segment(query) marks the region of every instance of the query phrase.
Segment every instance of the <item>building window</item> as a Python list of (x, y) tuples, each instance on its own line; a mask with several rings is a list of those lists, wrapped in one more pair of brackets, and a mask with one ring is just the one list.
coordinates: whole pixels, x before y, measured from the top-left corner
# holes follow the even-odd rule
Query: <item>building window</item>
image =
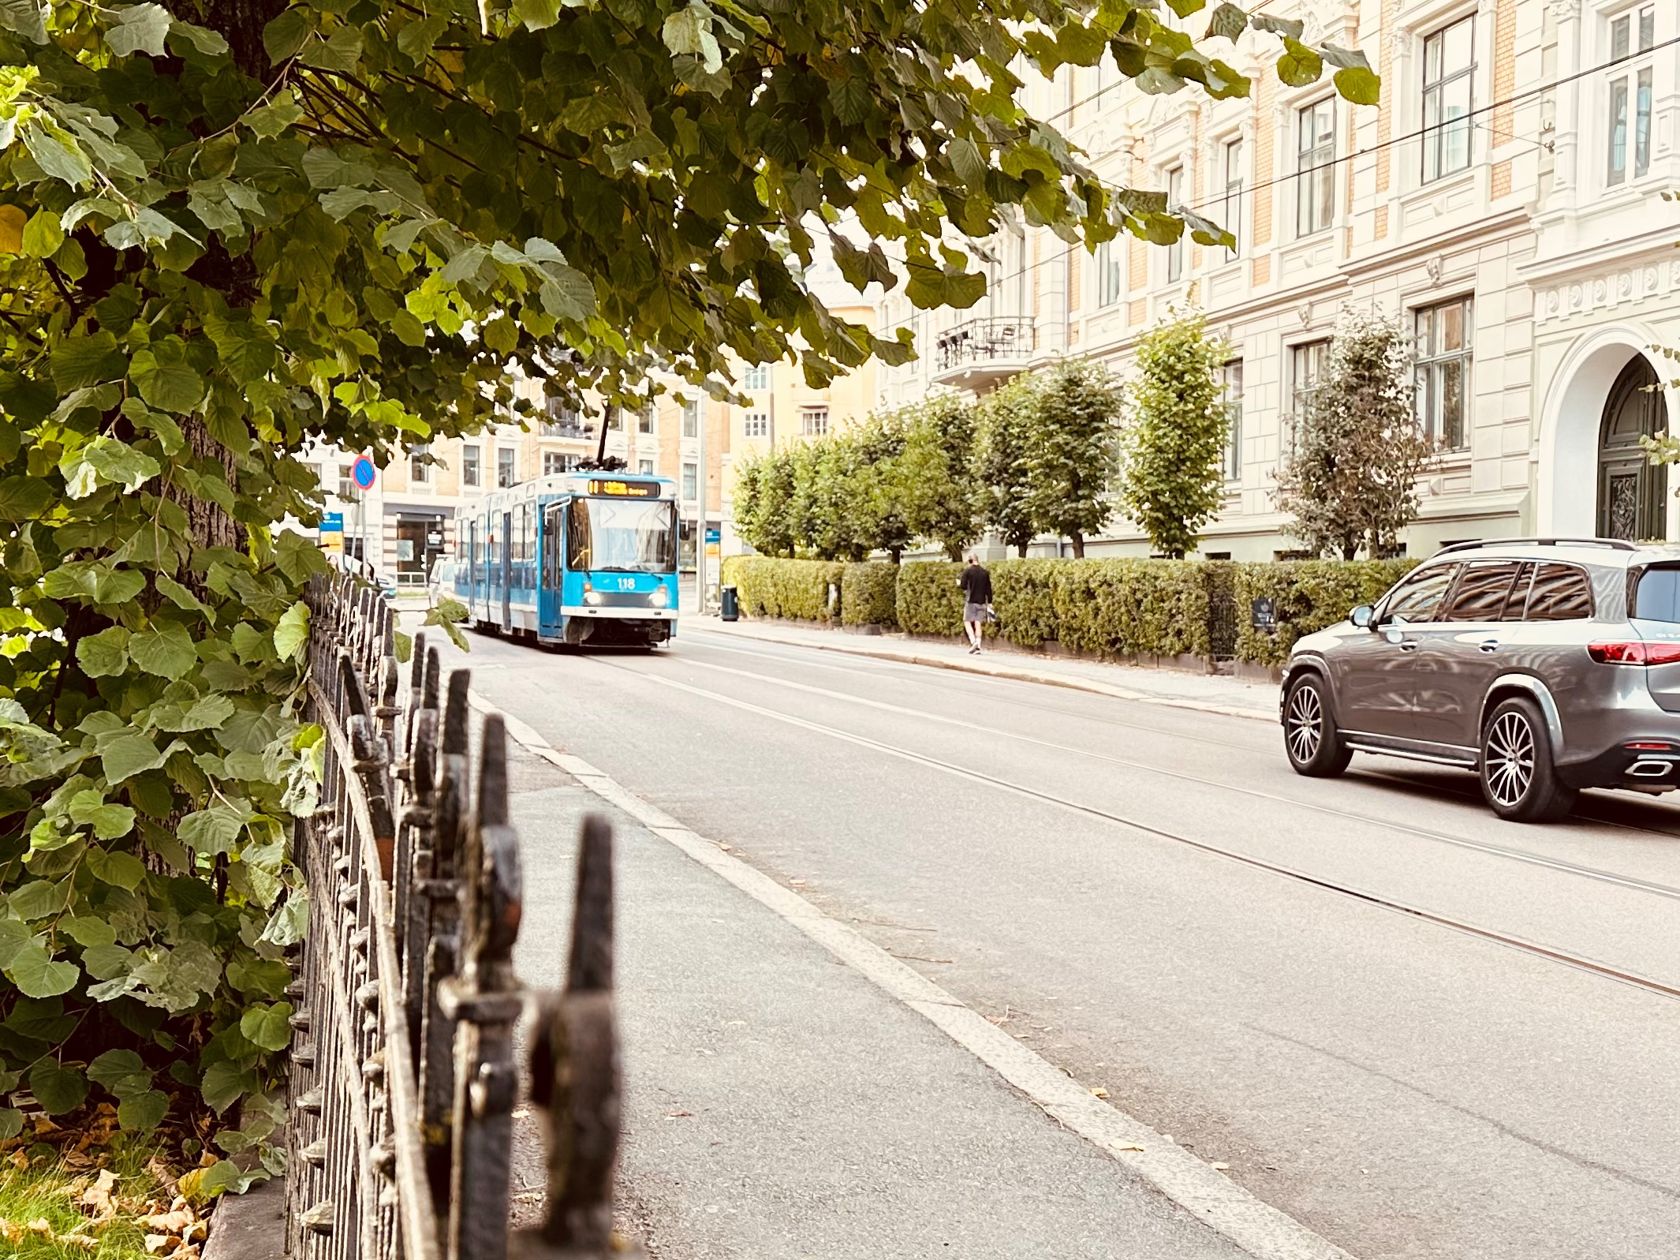
[(339, 463), (338, 468), (338, 485), (337, 498), (347, 502), (353, 502), (359, 499), (361, 492), (354, 479), (354, 463)]
[(464, 444), (462, 448), (462, 462), (461, 475), (463, 487), (480, 487), (482, 474), (481, 469), (481, 448), (475, 444)]
[(411, 449), (411, 463), (410, 474), (412, 483), (418, 485), (430, 483), (429, 442)]
[(1415, 312), (1416, 356), (1416, 404), (1419, 422), (1425, 433), (1444, 449), (1459, 450), (1468, 446), (1467, 415), (1472, 363), (1473, 303), (1469, 297), (1419, 309)]
[(802, 410), (802, 432), (807, 436), (826, 436), (829, 431), (829, 409), (825, 407), (807, 407)]
[(1647, 174), (1650, 166), (1654, 68), (1651, 54), (1655, 43), (1655, 4), (1645, 4), (1614, 17), (1610, 22), (1610, 61), (1618, 63), (1608, 78), (1608, 157), (1607, 182), (1612, 186), (1622, 185), (1629, 177), (1638, 178)]
[(1469, 167), (1471, 148), (1470, 118), (1473, 106), (1474, 48), (1473, 17), (1466, 17), (1427, 37), (1424, 42), (1423, 118), (1423, 160), (1422, 179), (1426, 183)]
[(750, 392), (762, 391), (769, 388), (770, 378), (770, 365), (762, 364), (748, 367), (744, 375), (743, 388)]
[(655, 470), (654, 461), (650, 459), (640, 459), (638, 465), (638, 470), (641, 475), (653, 475)]
[(1335, 100), (1330, 98), (1298, 111), (1297, 120), (1297, 236), (1306, 236), (1330, 228), (1335, 212), (1335, 171), (1333, 165), (1336, 155), (1335, 120)]
[(1227, 141), (1222, 147), (1223, 198), (1220, 224), (1236, 238), (1237, 245), (1227, 251), (1227, 261), (1239, 257), (1246, 227), (1243, 220), (1244, 160), (1244, 143), (1241, 137)]
[(505, 449), (497, 451), (497, 488), (505, 488), (514, 484), (516, 479), (516, 451), (509, 449)]
[(638, 431), (643, 434), (650, 434), (654, 432), (655, 414), (653, 406), (649, 404), (638, 413)]
[(1222, 370), (1224, 389), (1224, 403), (1227, 419), (1227, 434), (1223, 462), (1224, 473), (1227, 480), (1233, 481), (1240, 478), (1242, 463), (1241, 451), (1243, 400), (1243, 360), (1237, 359), (1226, 363)]
[(744, 436), (748, 438), (769, 438), (770, 429), (768, 412), (749, 412), (744, 415), (743, 428)]
[(544, 436), (583, 437), (588, 435), (587, 427), (583, 423), (579, 411), (563, 398), (551, 397), (545, 400), (545, 419), (541, 420), (540, 431)]
[(1100, 243), (1096, 256), (1096, 282), (1098, 306), (1110, 306), (1120, 301), (1123, 294), (1122, 268), (1124, 243), (1120, 239)]
[(699, 414), (700, 404), (696, 401), (689, 401), (682, 404), (681, 434), (683, 438), (694, 438), (698, 436)]
[(1315, 397), (1324, 380), (1330, 344), (1328, 339), (1290, 347), (1290, 373), (1291, 406), (1290, 425), (1284, 433), (1286, 447), (1292, 449), (1296, 438), (1311, 409)]
[(608, 429), (621, 430), (624, 426), (623, 413), (622, 409), (616, 406), (608, 406), (606, 416), (606, 425)]
[(692, 501), (698, 498), (698, 466), (694, 463), (683, 463), (682, 468), (682, 475), (681, 492), (683, 500)]
[(569, 472), (578, 467), (580, 461), (578, 456), (559, 452), (545, 451), (542, 455), (543, 475), (548, 476)]
[[(1183, 278), (1188, 236), (1188, 230), (1182, 232), (1177, 241), (1167, 247), (1166, 258), (1166, 277), (1169, 284), (1177, 283)], [(1184, 207), (1184, 168), (1180, 166), (1167, 171), (1166, 183), (1167, 209), (1169, 213), (1179, 213)]]

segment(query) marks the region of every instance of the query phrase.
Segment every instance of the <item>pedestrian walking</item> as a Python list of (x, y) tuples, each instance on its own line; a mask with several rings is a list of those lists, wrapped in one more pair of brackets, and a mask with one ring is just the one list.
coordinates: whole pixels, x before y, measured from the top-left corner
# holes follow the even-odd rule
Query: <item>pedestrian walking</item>
[(975, 555), (971, 554), (966, 558), (967, 565), (958, 581), (964, 597), (964, 626), (971, 645), (970, 654), (981, 653), (983, 624), (994, 617), (991, 606), (993, 597), (991, 578), (988, 570), (979, 563)]

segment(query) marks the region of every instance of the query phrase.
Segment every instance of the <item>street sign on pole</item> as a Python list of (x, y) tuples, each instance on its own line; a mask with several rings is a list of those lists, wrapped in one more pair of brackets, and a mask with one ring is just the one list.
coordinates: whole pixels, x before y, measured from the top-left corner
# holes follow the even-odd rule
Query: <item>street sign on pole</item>
[(370, 490), (375, 483), (376, 475), (376, 469), (371, 459), (366, 454), (358, 456), (353, 465), (352, 472), (352, 478), (357, 487), (364, 491)]
[(720, 543), (721, 539), (721, 530), (717, 527), (708, 527), (705, 531), (704, 540), (707, 545)]

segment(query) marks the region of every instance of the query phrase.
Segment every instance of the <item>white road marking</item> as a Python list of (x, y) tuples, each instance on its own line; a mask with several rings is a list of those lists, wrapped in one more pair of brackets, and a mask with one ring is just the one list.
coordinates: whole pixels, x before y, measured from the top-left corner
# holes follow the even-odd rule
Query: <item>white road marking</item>
[[(502, 715), (508, 733), (529, 750), (567, 772), (583, 786), (801, 931), (900, 1003), (917, 1012), (1030, 1099), (1051, 1118), (1089, 1142), (1258, 1260), (1353, 1260), (1350, 1254), (1235, 1183), (1225, 1174), (1155, 1130), (1096, 1097), (1059, 1068), (994, 1025), (963, 1002), (851, 928), (829, 917), (804, 898), (695, 832), (582, 759), (554, 748), (540, 733), (471, 692), (473, 708)], [(884, 746), (668, 680), (649, 679), (875, 748)]]

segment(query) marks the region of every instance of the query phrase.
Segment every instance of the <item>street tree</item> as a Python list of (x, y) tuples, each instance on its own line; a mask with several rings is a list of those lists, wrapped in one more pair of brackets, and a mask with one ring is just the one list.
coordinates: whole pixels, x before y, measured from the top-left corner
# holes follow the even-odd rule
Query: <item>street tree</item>
[(1101, 530), (1112, 512), (1112, 496), (1117, 470), (1117, 422), (1120, 411), (1120, 393), (1106, 368), (1085, 360), (1064, 360), (1045, 370), (1037, 386), (1031, 452), (1028, 464), (1028, 501), (1037, 532), (1069, 538), (1075, 557), (1083, 557), (1086, 536)]
[(902, 416), (898, 412), (874, 413), (847, 436), (858, 444), (858, 457), (853, 474), (853, 495), (861, 520), (860, 533), (867, 552), (885, 551), (893, 563), (899, 563), (905, 550), (916, 538), (907, 515), (914, 491), (906, 482), (906, 431)]
[[(1183, 230), (1159, 196), (1104, 187), (1054, 129), (1017, 105), (1015, 65), (1093, 64), (1106, 53), (1155, 92), (1196, 82), (1215, 97), (1245, 94), (1248, 81), (1143, 6), (1014, 0), (812, 0), (789, 22), (785, 4), (659, 0), (186, 0), (118, 5), (3, 0), (0, 9), (0, 503), (6, 602), (0, 670), (0, 886), (7, 902), (0, 966), (21, 1000), (55, 1004), (76, 1044), (0, 1041), (0, 1081), (19, 1069), (48, 1113), (67, 1112), (86, 1096), (92, 1046), (138, 1045), (151, 1071), (163, 1053), (217, 1112), (263, 1087), (287, 1029), (281, 953), (303, 928), (303, 901), (286, 847), (290, 815), (306, 805), (319, 733), (297, 729), (294, 700), (309, 623), (297, 591), (324, 561), (308, 538), (272, 532), (284, 518), (317, 519), (316, 473), (296, 456), (319, 441), (384, 459), (428, 439), (473, 431), (512, 405), (511, 371), (540, 380), (548, 394), (639, 407), (654, 369), (726, 397), (732, 364), (794, 359), (817, 385), (867, 358), (909, 355), (907, 333), (888, 341), (827, 311), (801, 279), (822, 230), (848, 280), (894, 285), (893, 243), (915, 306), (972, 306), (986, 286), (959, 240), (988, 234), (1011, 206), (1090, 244), (1124, 232), (1158, 240)], [(1331, 64), (1343, 95), (1373, 104), (1378, 82), (1356, 53), (1301, 45), (1301, 24), (1220, 5), (1209, 36), (1217, 47), (1252, 26), (1283, 39), (1279, 76), (1299, 84)], [(156, 1121), (160, 1087), (124, 1123)], [(1229, 239), (1193, 215), (1180, 216), (1202, 240)], [(272, 1108), (246, 1103), (253, 1124), (272, 1124)], [(22, 1121), (0, 1106), (0, 1135)]]
[(985, 522), (985, 495), (977, 474), (975, 413), (972, 404), (950, 394), (933, 397), (903, 410), (899, 416), (905, 435), (900, 478), (906, 498), (907, 525), (912, 534), (939, 544), (952, 560), (960, 559), (963, 550), (978, 538)]
[(767, 556), (788, 557), (794, 554), (796, 539), (794, 518), (794, 467), (786, 453), (773, 453), (746, 461), (738, 467), (733, 494), (734, 516), (737, 533), (757, 551)]
[(1373, 311), (1349, 311), (1337, 323), (1323, 381), (1298, 421), (1293, 446), (1275, 475), (1278, 508), (1293, 517), (1288, 529), (1316, 554), (1333, 553), (1351, 561), (1363, 546), (1373, 558), (1392, 553), (1401, 531), (1418, 516), (1417, 482), (1434, 462), (1434, 447), (1417, 422), (1414, 408), (1411, 351), (1399, 321)]
[(978, 407), (978, 477), (984, 498), (984, 522), (1023, 558), (1038, 530), (1033, 516), (1030, 492), (1030, 463), (1038, 400), (1038, 378), (1033, 374), (1021, 373), (986, 396)]
[(1131, 416), (1125, 432), (1120, 502), (1149, 538), (1155, 551), (1179, 559), (1196, 547), (1200, 528), (1218, 512), (1224, 493), (1222, 458), (1230, 427), (1220, 374), (1229, 347), (1208, 335), (1205, 318), (1199, 311), (1179, 315), (1147, 333), (1137, 350), (1138, 379), (1127, 390)]

